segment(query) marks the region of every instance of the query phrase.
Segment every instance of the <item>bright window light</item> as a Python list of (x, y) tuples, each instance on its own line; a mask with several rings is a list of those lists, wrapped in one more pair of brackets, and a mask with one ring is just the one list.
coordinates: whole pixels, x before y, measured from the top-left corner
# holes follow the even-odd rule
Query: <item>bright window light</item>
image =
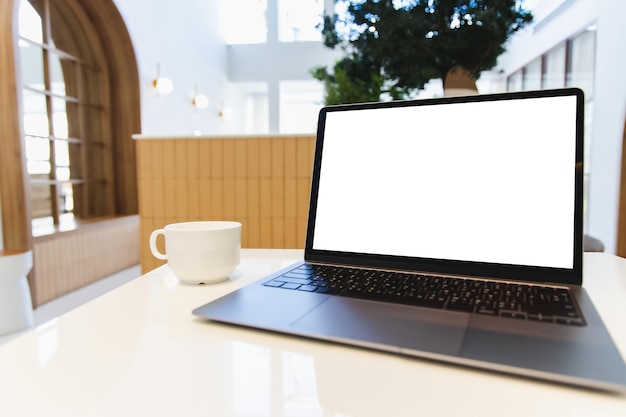
[(255, 44), (267, 42), (267, 22), (265, 17), (267, 10), (267, 0), (222, 0), (220, 8), (222, 25), (220, 29), (222, 36), (226, 43), (231, 44)]
[(284, 42), (313, 41), (321, 41), (321, 33), (318, 27), (323, 22), (324, 0), (278, 0), (279, 26), (279, 41)]

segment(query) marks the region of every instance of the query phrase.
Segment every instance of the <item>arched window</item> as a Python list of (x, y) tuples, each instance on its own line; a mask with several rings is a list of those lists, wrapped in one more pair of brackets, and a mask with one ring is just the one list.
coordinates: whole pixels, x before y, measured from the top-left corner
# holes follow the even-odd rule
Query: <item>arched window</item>
[[(87, 1), (77, 0), (12, 0), (0, 6), (0, 43), (14, 51), (15, 63), (0, 67), (0, 93), (8, 92), (11, 105), (1, 110), (6, 114), (1, 118), (15, 128), (0, 138), (3, 149), (14, 149), (18, 154), (7, 158), (9, 165), (0, 168), (0, 202), (2, 206), (5, 246), (29, 246), (32, 218), (33, 234), (48, 233), (68, 227), (80, 227), (80, 220), (137, 213), (135, 149), (130, 135), (140, 132), (139, 83), (135, 56), (127, 30), (112, 0)], [(6, 217), (17, 223), (16, 227), (7, 226)], [(15, 189), (15, 182), (23, 184), (24, 190)]]
[(79, 24), (70, 31), (65, 25), (81, 21), (72, 10), (67, 10), (50, 0), (22, 0), (19, 9), (19, 38), (23, 99), (23, 121), (27, 167), (29, 178), (34, 233), (38, 230), (36, 220), (44, 219), (55, 225), (78, 218), (87, 218), (114, 214), (111, 135), (107, 121), (110, 105), (105, 89), (109, 85), (107, 72), (102, 63), (104, 57), (101, 45), (96, 42), (82, 42), (91, 35)]

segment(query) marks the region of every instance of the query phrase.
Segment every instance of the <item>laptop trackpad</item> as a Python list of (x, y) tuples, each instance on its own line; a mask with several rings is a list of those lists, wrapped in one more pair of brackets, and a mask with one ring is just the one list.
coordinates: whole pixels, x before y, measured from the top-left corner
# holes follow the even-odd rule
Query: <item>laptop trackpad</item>
[(371, 347), (378, 347), (394, 351), (412, 350), (434, 352), (439, 354), (454, 355), (459, 354), (470, 315), (464, 313), (420, 308), (340, 297), (329, 297), (329, 299), (293, 323), (292, 327), (300, 333), (307, 335)]

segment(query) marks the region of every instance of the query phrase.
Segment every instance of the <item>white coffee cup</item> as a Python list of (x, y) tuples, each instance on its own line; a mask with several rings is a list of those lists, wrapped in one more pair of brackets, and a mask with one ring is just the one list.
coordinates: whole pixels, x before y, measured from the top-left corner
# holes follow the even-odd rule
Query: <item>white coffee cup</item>
[[(240, 261), (241, 239), (241, 223), (229, 221), (198, 221), (169, 224), (162, 229), (152, 231), (150, 238), (150, 248), (153, 255), (158, 259), (167, 260), (171, 270), (181, 281), (191, 284), (206, 284), (224, 281), (234, 272)], [(156, 244), (159, 235), (164, 235), (165, 241), (165, 254), (159, 251)]]

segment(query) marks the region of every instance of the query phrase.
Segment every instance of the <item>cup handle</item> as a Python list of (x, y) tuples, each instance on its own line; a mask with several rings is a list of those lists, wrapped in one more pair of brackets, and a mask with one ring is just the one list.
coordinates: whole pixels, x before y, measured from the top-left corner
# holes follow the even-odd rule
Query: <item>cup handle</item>
[(165, 233), (164, 229), (160, 229), (153, 231), (150, 236), (149, 242), (151, 251), (154, 257), (160, 260), (167, 260), (167, 256), (159, 251), (156, 245), (157, 237), (160, 235), (165, 235)]

